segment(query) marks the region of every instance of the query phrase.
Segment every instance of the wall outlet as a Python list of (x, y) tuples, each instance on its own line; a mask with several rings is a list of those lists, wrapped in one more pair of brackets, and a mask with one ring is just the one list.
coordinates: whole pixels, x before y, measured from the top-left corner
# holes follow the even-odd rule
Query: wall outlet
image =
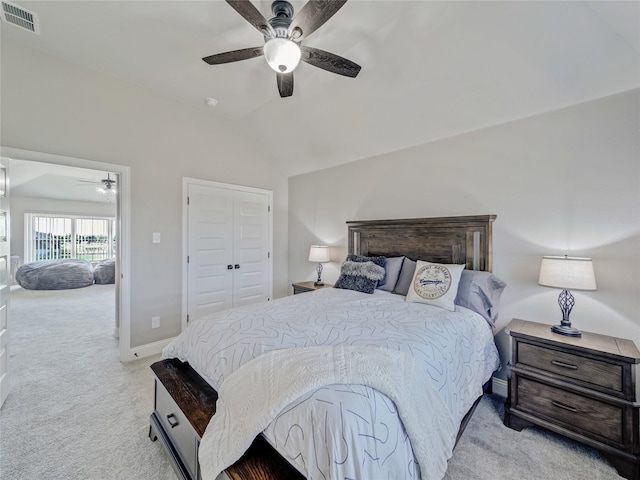
[(154, 317), (152, 317), (152, 327), (153, 329), (161, 327), (160, 326), (160, 317), (158, 316)]

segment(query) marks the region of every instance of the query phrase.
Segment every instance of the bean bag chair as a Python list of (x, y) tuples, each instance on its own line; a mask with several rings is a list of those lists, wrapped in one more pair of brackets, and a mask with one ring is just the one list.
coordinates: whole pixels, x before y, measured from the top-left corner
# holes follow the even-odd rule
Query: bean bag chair
[(91, 263), (85, 260), (75, 259), (58, 259), (32, 262), (24, 264), (17, 269), (16, 274), (16, 282), (25, 289), (38, 290), (51, 290), (72, 289), (84, 287), (94, 284), (94, 272)]
[(115, 284), (115, 258), (104, 260), (97, 264), (94, 270), (94, 280), (95, 284)]

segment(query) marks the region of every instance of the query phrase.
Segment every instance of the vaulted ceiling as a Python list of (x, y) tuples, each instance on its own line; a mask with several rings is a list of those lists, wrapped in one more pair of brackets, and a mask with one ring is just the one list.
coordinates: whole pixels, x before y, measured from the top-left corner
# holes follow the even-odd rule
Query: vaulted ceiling
[[(555, 2), (533, 1), (348, 1), (339, 12), (302, 43), (344, 56), (363, 66), (357, 79), (338, 76), (304, 63), (295, 71), (294, 96), (282, 100), (277, 93), (275, 74), (261, 57), (231, 64), (208, 66), (200, 58), (224, 51), (263, 45), (263, 36), (224, 1), (18, 1), (12, 2), (37, 13), (40, 26), (39, 36), (5, 23), (1, 24), (1, 37), (140, 86), (233, 123), (289, 176), (385, 153), (640, 87), (640, 3), (635, 1)], [(267, 19), (271, 17), (270, 1), (254, 0), (254, 4)], [(208, 107), (203, 100), (211, 96), (219, 101), (215, 108)], [(306, 1), (292, 0), (296, 12)]]

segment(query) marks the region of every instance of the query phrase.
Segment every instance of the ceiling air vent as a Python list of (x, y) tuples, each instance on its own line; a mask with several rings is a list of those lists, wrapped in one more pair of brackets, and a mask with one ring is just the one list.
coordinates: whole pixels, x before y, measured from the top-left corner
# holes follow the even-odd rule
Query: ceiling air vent
[(17, 5), (6, 1), (2, 1), (2, 9), (0, 13), (3, 21), (10, 23), (30, 31), (36, 34), (40, 34), (40, 32), (37, 14), (29, 11)]

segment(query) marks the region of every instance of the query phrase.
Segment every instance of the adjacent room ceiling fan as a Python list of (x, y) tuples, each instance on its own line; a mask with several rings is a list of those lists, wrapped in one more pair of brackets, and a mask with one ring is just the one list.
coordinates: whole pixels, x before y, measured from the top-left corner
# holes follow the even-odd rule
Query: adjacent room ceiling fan
[(361, 69), (359, 65), (343, 57), (315, 48), (301, 45), (301, 41), (313, 33), (339, 10), (348, 0), (309, 0), (295, 16), (292, 5), (286, 0), (277, 0), (272, 3), (273, 18), (267, 21), (252, 3), (246, 0), (227, 0), (225, 1), (253, 26), (264, 35), (265, 46), (252, 47), (213, 55), (203, 58), (205, 62), (211, 65), (221, 64), (244, 60), (264, 55), (268, 64), (276, 73), (278, 89), (281, 97), (291, 96), (293, 92), (293, 71), (301, 61), (330, 72), (349, 77), (355, 78)]
[(82, 180), (77, 180), (80, 182), (90, 184), (99, 185), (96, 187), (96, 191), (104, 195), (111, 194), (115, 194), (116, 190), (115, 186), (116, 184), (116, 180), (110, 178), (110, 174), (109, 172), (106, 179), (102, 179), (98, 181)]

